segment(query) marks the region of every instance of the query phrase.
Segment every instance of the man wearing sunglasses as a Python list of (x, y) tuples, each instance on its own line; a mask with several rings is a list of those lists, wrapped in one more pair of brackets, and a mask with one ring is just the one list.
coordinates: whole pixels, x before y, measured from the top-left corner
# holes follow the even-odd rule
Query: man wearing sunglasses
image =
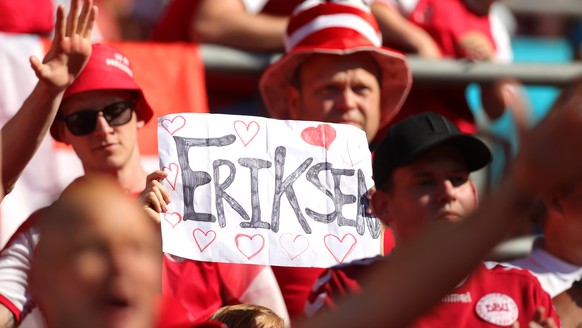
[[(81, 74), (65, 91), (54, 122), (50, 128), (51, 135), (57, 140), (71, 145), (81, 160), (86, 176), (107, 174), (113, 176), (123, 189), (136, 195), (143, 190), (146, 173), (141, 163), (137, 140), (137, 130), (153, 117), (153, 112), (140, 89), (133, 79), (127, 58), (110, 47), (102, 45), (93, 45), (91, 57)], [(37, 326), (43, 321), (39, 317), (28, 294), (28, 269), (30, 265), (30, 259), (36, 247), (39, 237), (36, 221), (45, 209), (41, 209), (31, 216), (16, 232), (0, 255), (0, 303), (9, 309), (17, 322), (24, 319), (22, 326)], [(32, 308), (32, 315), (25, 317)]]
[[(168, 192), (157, 179), (165, 179), (165, 173), (158, 170), (148, 176), (142, 165), (138, 143), (137, 133), (153, 116), (153, 111), (135, 80), (128, 58), (112, 47), (97, 44), (92, 46), (91, 56), (82, 72), (65, 91), (55, 120), (49, 130), (53, 138), (72, 146), (82, 165), (86, 177), (106, 175), (112, 176), (123, 189), (137, 197), (149, 216), (159, 222), (159, 214), (170, 201)], [(213, 312), (224, 304), (235, 304), (239, 302), (250, 302), (271, 306), (277, 302), (284, 304), (273, 274), (269, 267), (223, 265), (215, 263), (196, 262), (189, 266), (188, 279), (194, 281), (195, 289), (184, 290), (185, 295), (168, 295), (182, 302), (186, 296), (189, 303), (194, 303), (196, 309), (187, 309), (194, 320), (205, 320)], [(22, 225), (0, 254), (0, 305), (8, 309), (16, 321), (27, 327), (45, 326), (39, 312), (29, 294), (28, 281), (28, 271), (39, 237), (36, 221), (44, 210), (39, 210)], [(173, 277), (165, 273), (165, 281)], [(247, 296), (243, 295), (248, 289), (252, 289)]]

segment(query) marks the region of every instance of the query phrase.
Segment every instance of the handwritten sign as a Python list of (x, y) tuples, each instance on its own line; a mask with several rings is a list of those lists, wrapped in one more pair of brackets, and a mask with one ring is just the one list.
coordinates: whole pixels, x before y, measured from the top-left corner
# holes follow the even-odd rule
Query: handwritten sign
[(160, 167), (169, 174), (164, 183), (171, 193), (172, 201), (167, 212), (161, 214), (164, 252), (193, 260), (312, 267), (327, 267), (361, 258), (378, 255), (380, 251), (381, 224), (376, 218), (366, 213), (368, 202), (367, 194), (373, 183), (371, 176), (371, 157), (364, 132), (350, 125), (302, 121), (286, 121), (247, 116), (185, 113), (162, 116), (158, 121)]

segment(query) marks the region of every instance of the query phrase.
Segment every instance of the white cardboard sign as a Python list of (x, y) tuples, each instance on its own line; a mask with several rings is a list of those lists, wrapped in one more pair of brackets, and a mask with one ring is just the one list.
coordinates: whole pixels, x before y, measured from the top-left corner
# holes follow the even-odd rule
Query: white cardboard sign
[(373, 185), (371, 174), (371, 157), (364, 132), (350, 125), (302, 121), (287, 121), (248, 116), (184, 113), (164, 116), (158, 119), (158, 134), (160, 167), (169, 173), (164, 183), (171, 193), (172, 200), (166, 213), (161, 213), (163, 244), (164, 252), (190, 259), (206, 261), (312, 267), (326, 267), (380, 254), (381, 245), (381, 224), (376, 218), (367, 214), (367, 192)]

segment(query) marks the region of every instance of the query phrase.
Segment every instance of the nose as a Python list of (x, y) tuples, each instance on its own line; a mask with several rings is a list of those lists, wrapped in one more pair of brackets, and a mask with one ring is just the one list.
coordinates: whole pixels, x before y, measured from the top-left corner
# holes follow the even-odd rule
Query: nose
[(96, 121), (96, 126), (94, 132), (96, 133), (100, 133), (105, 134), (110, 133), (113, 129), (107, 121), (103, 115), (103, 113), (98, 113)]
[(438, 204), (441, 204), (450, 202), (456, 199), (455, 192), (455, 187), (451, 181), (449, 180), (443, 180), (438, 186), (438, 188), (436, 200)]
[(338, 111), (348, 111), (357, 107), (356, 96), (352, 89), (348, 87), (346, 87), (339, 93), (336, 99), (336, 106), (335, 106)]

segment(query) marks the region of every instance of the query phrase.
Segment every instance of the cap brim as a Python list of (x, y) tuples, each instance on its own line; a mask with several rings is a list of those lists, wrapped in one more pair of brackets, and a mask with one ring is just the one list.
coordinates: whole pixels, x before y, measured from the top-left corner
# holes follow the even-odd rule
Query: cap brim
[(487, 146), (480, 140), (474, 136), (466, 134), (457, 134), (459, 135), (448, 136), (444, 138), (435, 138), (433, 142), (428, 143), (409, 156), (406, 162), (399, 163), (398, 167), (414, 161), (431, 149), (443, 145), (449, 145), (457, 149), (464, 158), (469, 172), (473, 172), (482, 168), (489, 164), (492, 158), (491, 152)]

